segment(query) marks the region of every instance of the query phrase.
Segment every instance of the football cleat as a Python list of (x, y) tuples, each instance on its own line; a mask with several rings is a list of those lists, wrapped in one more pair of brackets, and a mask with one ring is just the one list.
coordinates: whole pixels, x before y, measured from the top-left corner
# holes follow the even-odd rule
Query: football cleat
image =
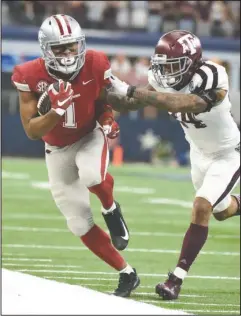
[(161, 283), (157, 284), (155, 290), (158, 295), (164, 299), (162, 300), (174, 300), (178, 298), (179, 293), (181, 289), (181, 286), (183, 282), (182, 279), (181, 279), (177, 277), (172, 273), (168, 273), (168, 279), (163, 283)]
[(119, 250), (123, 250), (127, 247), (129, 240), (129, 232), (126, 224), (121, 212), (121, 209), (119, 203), (115, 201), (116, 207), (114, 210), (106, 214), (102, 213), (103, 216), (110, 233), (111, 239), (113, 244), (115, 248)]
[(121, 297), (129, 297), (132, 291), (136, 289), (139, 285), (140, 284), (140, 280), (137, 274), (135, 269), (133, 267), (134, 272), (129, 273), (131, 274), (125, 273), (120, 273), (119, 281), (117, 289), (114, 291), (113, 295)]

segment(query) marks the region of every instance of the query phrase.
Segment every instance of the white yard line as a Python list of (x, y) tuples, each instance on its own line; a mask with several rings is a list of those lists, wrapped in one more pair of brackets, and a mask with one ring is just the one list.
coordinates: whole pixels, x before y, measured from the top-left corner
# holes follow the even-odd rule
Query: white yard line
[[(3, 230), (12, 231), (20, 231), (27, 232), (25, 231), (32, 232), (40, 232), (47, 233), (45, 232), (54, 233), (69, 233), (68, 229), (53, 228), (37, 227), (17, 226), (7, 226), (5, 225), (1, 227)], [(131, 232), (131, 235), (135, 236), (156, 237), (184, 237), (185, 233), (178, 233), (158, 232)], [(241, 237), (238, 235), (209, 235), (209, 238), (213, 238), (218, 239), (218, 238), (223, 239), (238, 239)]]
[(2, 171), (2, 179), (8, 179), (17, 180), (21, 180), (26, 179), (26, 180), (30, 179), (30, 175), (26, 173), (16, 173), (10, 172), (3, 170)]
[(27, 256), (27, 254), (23, 253), (13, 253), (6, 252), (2, 253), (2, 255), (7, 256)]
[(19, 265), (23, 266), (24, 265), (26, 267), (42, 267), (49, 268), (47, 267), (54, 268), (66, 268), (64, 267), (73, 268), (81, 268), (82, 266), (78, 265), (80, 266), (72, 265), (63, 265), (47, 264), (33, 264), (17, 263), (3, 263), (4, 267), (13, 266), (21, 266)]
[(45, 232), (54, 233), (69, 233), (69, 230), (67, 229), (51, 228), (39, 227), (35, 227), (17, 226), (2, 226), (2, 230), (12, 231), (35, 232), (40, 232), (47, 233)]
[(46, 195), (35, 195), (31, 194), (29, 195), (18, 193), (20, 194), (11, 194), (5, 193), (4, 195), (3, 193), (3, 198), (6, 199), (13, 199), (30, 200), (42, 200), (47, 198)]
[[(91, 283), (83, 283), (80, 285), (84, 286), (88, 286), (105, 287), (112, 287), (112, 285), (111, 284), (107, 284)], [(202, 295), (182, 294), (178, 296), (184, 297), (195, 298), (201, 298), (206, 297), (208, 296)], [(138, 286), (138, 289), (144, 288), (148, 288), (153, 289), (155, 288), (154, 284), (153, 286), (140, 286), (142, 285)], [(139, 293), (135, 291), (133, 294), (139, 294)], [(98, 280), (99, 279), (91, 278), (90, 279)], [(104, 279), (108, 281), (110, 279)], [(156, 302), (154, 300), (150, 302)], [(50, 277), (46, 277), (44, 278), (48, 278)], [(114, 280), (116, 279), (112, 279), (110, 280)], [(152, 293), (148, 293), (151, 294), (152, 296)], [(156, 296), (158, 295), (156, 294), (155, 294)], [(87, 279), (89, 278), (84, 278)]]
[[(114, 188), (116, 192), (130, 193), (135, 194), (142, 194), (140, 195), (147, 194), (152, 194), (156, 193), (156, 189), (152, 188), (142, 187), (122, 186), (115, 186), (115, 188)], [(50, 188), (50, 186), (48, 182), (33, 181), (32, 183), (31, 181), (31, 186), (38, 189), (45, 190), (49, 190)]]
[(27, 213), (14, 213), (4, 216), (4, 218), (9, 220), (10, 219), (26, 220), (24, 219), (32, 220), (45, 220), (50, 221), (48, 220), (64, 221), (64, 217), (60, 216), (55, 216), (43, 215)]
[(193, 202), (192, 201), (188, 201), (176, 199), (162, 198), (148, 198), (142, 201), (145, 203), (154, 204), (175, 205), (187, 208), (191, 208), (193, 206)]
[(227, 315), (231, 313), (236, 313), (234, 314), (240, 315), (240, 311), (238, 310), (205, 310), (189, 309), (180, 309), (180, 311), (191, 312), (195, 312), (210, 313), (221, 313), (223, 315)]
[[(75, 274), (94, 275), (116, 275), (118, 274), (114, 272), (110, 272), (84, 271), (79, 271), (67, 270), (68, 266), (69, 265), (65, 265), (66, 269), (66, 270), (49, 270), (39, 269), (40, 270), (32, 269), (22, 269), (17, 271), (26, 272), (37, 272), (46, 273)], [(191, 276), (187, 276), (187, 278), (200, 279), (205, 279), (230, 280), (235, 280), (239, 281), (240, 279), (239, 277), (219, 276), (205, 276), (193, 275), (189, 275)], [(140, 276), (151, 277), (165, 277), (168, 275), (164, 274), (159, 274), (143, 273), (139, 273)]]
[[(134, 295), (149, 296), (154, 296), (158, 298), (158, 295), (156, 293), (148, 292), (138, 292), (138, 288), (137, 290), (134, 290), (136, 291), (131, 294)], [(190, 295), (186, 294), (185, 296), (184, 294), (180, 296), (185, 297), (196, 297), (194, 298), (201, 297), (205, 297), (207, 296), (199, 295)], [(159, 302), (154, 300), (153, 300), (152, 302)], [(110, 291), (106, 292), (109, 293), (113, 293)], [(196, 304), (200, 304), (198, 303), (193, 303), (194, 305)], [(153, 289), (154, 291), (154, 287), (152, 287)]]
[(99, 278), (93, 277), (95, 278), (83, 277), (75, 277), (69, 276), (71, 277), (65, 276), (40, 276), (46, 279), (52, 279), (69, 280), (90, 280), (99, 281), (97, 280), (102, 281), (118, 281), (118, 276), (117, 274), (116, 278)]
[[(171, 218), (170, 220), (164, 219), (159, 219), (155, 218), (154, 221), (152, 216), (148, 217), (137, 216), (137, 214), (132, 214), (134, 213), (130, 211), (132, 210), (124, 212), (129, 216), (125, 216), (127, 217), (127, 221), (133, 223), (133, 222), (138, 223), (153, 223), (161, 225), (173, 225), (177, 227), (187, 226), (188, 222), (188, 217), (187, 220), (180, 220), (180, 218), (177, 218), (176, 221), (173, 221), (173, 216), (171, 213), (169, 216), (168, 211), (165, 214), (166, 217)], [(4, 215), (4, 219), (10, 220), (14, 220), (16, 219), (21, 220), (25, 220), (25, 219), (34, 221), (35, 220), (43, 220), (50, 221), (48, 220), (58, 221), (62, 221), (64, 222), (65, 220), (63, 216), (57, 216), (43, 215), (27, 213), (13, 213), (8, 215)], [(232, 228), (239, 229), (240, 225), (240, 221), (233, 221), (225, 222), (225, 225), (221, 225), (220, 222), (214, 221), (211, 224), (212, 227), (222, 227), (223, 230)], [(101, 215), (101, 213), (97, 214), (96, 215), (96, 216)]]
[[(240, 307), (240, 305), (238, 304), (228, 304), (210, 303), (189, 302), (173, 301), (167, 301), (163, 300), (162, 299), (161, 304), (169, 304), (174, 305), (178, 304), (183, 305), (200, 305), (207, 306), (205, 305), (212, 306), (219, 306), (236, 307)], [(159, 303), (159, 301), (157, 300), (142, 300), (143, 302), (150, 303)], [(158, 294), (153, 293), (156, 295)], [(135, 292), (136, 294), (138, 293), (136, 292)]]
[[(52, 262), (52, 259), (48, 259), (36, 258), (2, 258), (3, 261), (35, 261), (40, 262), (38, 261), (45, 262)], [(13, 263), (12, 265), (14, 265)]]
[[(66, 246), (46, 245), (25, 244), (2, 244), (2, 247), (11, 248), (22, 248), (29, 249), (33, 248), (38, 249), (47, 249), (56, 250), (60, 249), (65, 250), (86, 251), (89, 251), (89, 249), (85, 247), (71, 246)], [(180, 250), (159, 249), (151, 249), (133, 248), (129, 248), (124, 251), (130, 252), (151, 253), (155, 253), (174, 254), (179, 254)], [(227, 252), (207, 251), (201, 251), (202, 256), (203, 255), (234, 256), (240, 256), (240, 252)]]

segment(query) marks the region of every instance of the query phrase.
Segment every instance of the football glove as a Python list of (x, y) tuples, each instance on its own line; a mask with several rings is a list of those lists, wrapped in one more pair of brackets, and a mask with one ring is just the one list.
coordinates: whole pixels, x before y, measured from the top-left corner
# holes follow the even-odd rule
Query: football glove
[(112, 92), (118, 94), (122, 96), (127, 96), (127, 92), (129, 87), (129, 85), (115, 76), (111, 75), (111, 77), (109, 77), (110, 83), (111, 81), (111, 86), (108, 90), (108, 92)]
[(63, 116), (65, 113), (68, 107), (72, 104), (73, 92), (71, 85), (69, 82), (64, 82), (63, 80), (59, 80), (58, 85), (59, 86), (52, 84), (48, 87), (48, 93), (51, 103), (51, 107), (58, 115)]
[(103, 114), (101, 118), (98, 120), (103, 129), (104, 133), (108, 138), (113, 139), (117, 137), (118, 137), (120, 130), (118, 123), (111, 118), (110, 117), (108, 118), (105, 117), (105, 114)]

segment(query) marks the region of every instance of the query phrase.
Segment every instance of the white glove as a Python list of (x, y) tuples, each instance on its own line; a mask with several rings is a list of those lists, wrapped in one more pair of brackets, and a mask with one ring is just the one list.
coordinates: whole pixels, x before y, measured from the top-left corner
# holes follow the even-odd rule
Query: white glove
[(127, 95), (127, 91), (129, 87), (129, 85), (123, 81), (121, 81), (118, 77), (111, 75), (111, 77), (109, 77), (110, 83), (111, 81), (112, 86), (109, 91), (112, 92), (113, 92), (122, 96), (126, 96)]

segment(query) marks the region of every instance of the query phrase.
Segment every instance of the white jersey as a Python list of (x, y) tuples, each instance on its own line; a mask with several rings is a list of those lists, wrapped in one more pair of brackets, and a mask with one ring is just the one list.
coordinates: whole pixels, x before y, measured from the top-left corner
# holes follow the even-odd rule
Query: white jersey
[(196, 88), (204, 90), (220, 88), (228, 91), (223, 101), (219, 104), (211, 109), (211, 111), (198, 114), (182, 113), (169, 114), (175, 117), (180, 122), (185, 134), (187, 140), (191, 146), (206, 154), (210, 155), (218, 153), (230, 148), (237, 146), (240, 141), (240, 133), (236, 123), (233, 119), (231, 112), (231, 104), (229, 98), (229, 85), (227, 72), (224, 67), (213, 62), (208, 61), (196, 71), (188, 85), (178, 91), (172, 88), (164, 88), (158, 85), (150, 69), (148, 73), (148, 82), (156, 91), (168, 93), (181, 93), (190, 94)]

